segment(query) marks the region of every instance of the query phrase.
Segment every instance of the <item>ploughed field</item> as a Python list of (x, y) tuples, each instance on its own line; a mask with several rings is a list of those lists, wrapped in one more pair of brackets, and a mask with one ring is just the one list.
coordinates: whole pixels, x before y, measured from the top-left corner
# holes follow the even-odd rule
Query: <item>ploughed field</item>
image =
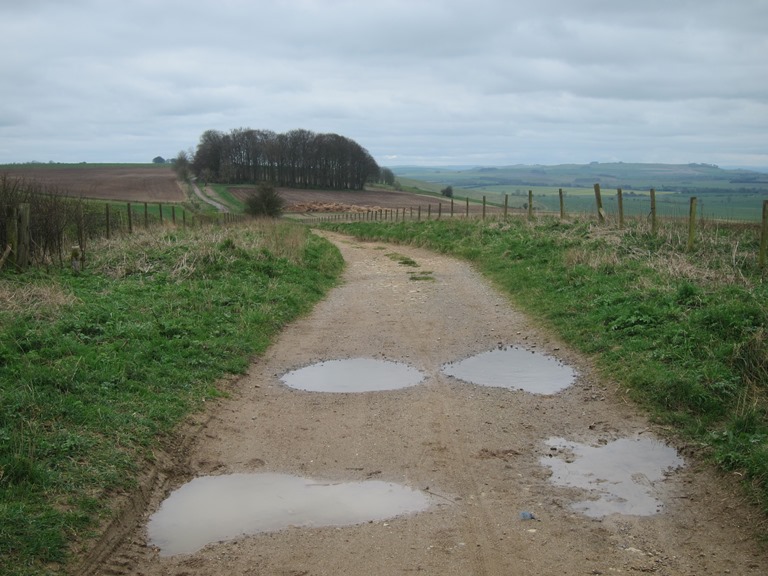
[[(451, 201), (447, 198), (381, 189), (369, 189), (362, 191), (344, 191), (286, 188), (281, 187), (277, 190), (286, 203), (285, 208), (286, 212), (353, 212), (402, 209), (417, 210), (420, 205), (425, 215), (430, 205), (433, 213), (437, 214), (438, 204), (442, 204), (442, 214), (449, 214)], [(231, 194), (243, 201), (256, 189), (251, 187), (232, 187), (228, 189)], [(465, 200), (454, 200), (454, 210), (456, 214), (464, 214), (466, 209)], [(473, 203), (470, 206), (470, 213), (479, 213), (482, 209), (481, 205)]]
[(170, 166), (128, 165), (57, 165), (41, 164), (35, 165), (0, 166), (0, 173), (5, 173), (12, 177), (18, 177), (45, 185), (48, 191), (79, 197), (106, 200), (120, 200), (138, 202), (183, 202), (186, 196), (178, 183), (175, 173)]

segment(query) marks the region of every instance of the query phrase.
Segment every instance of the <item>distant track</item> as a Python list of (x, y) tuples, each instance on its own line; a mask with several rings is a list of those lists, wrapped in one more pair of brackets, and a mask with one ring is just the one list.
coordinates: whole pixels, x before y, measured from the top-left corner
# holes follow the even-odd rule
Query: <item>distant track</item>
[[(204, 202), (216, 208), (219, 212), (226, 213), (230, 212), (229, 208), (223, 204), (216, 201), (211, 198), (201, 191), (195, 182), (191, 183), (194, 192), (199, 199)], [(205, 190), (209, 190), (207, 186)]]

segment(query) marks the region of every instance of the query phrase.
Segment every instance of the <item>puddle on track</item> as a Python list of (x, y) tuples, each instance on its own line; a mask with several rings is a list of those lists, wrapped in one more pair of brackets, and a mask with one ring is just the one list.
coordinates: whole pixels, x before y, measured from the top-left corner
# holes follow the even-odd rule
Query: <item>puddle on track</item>
[(591, 446), (567, 441), (562, 438), (550, 438), (546, 444), (557, 449), (552, 455), (540, 458), (540, 463), (552, 470), (551, 482), (561, 486), (587, 489), (594, 498), (573, 503), (571, 507), (587, 516), (597, 518), (615, 514), (646, 516), (655, 514), (661, 511), (663, 503), (653, 496), (655, 483), (663, 480), (667, 472), (684, 465), (684, 460), (678, 455), (676, 450), (659, 441), (647, 438), (629, 439), (620, 439), (601, 446)]
[(506, 347), (478, 354), (461, 361), (449, 363), (442, 366), (442, 371), (446, 374), (467, 382), (485, 386), (524, 390), (531, 393), (544, 394), (554, 394), (570, 386), (576, 378), (575, 371), (555, 358), (516, 347)]
[(312, 392), (355, 393), (401, 389), (419, 384), (423, 379), (422, 373), (403, 363), (382, 360), (362, 358), (329, 360), (286, 373), (281, 379), (289, 387)]
[(293, 526), (310, 527), (351, 525), (386, 519), (426, 510), (433, 502), (432, 497), (423, 492), (400, 485), (381, 481), (368, 481), (348, 483), (326, 483), (290, 475), (273, 473), (262, 473), (199, 477), (193, 480), (172, 493), (150, 519), (147, 527), (150, 543), (159, 548), (161, 557), (193, 553), (208, 544), (235, 539), (244, 535), (277, 531)]

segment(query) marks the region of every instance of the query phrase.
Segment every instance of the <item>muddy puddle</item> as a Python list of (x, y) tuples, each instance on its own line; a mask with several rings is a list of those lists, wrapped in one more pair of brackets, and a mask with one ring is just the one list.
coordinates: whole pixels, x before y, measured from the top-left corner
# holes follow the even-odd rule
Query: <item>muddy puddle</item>
[(211, 543), (232, 540), (245, 535), (277, 531), (291, 527), (343, 526), (382, 520), (426, 510), (433, 502), (429, 494), (400, 485), (381, 481), (339, 483), (319, 482), (311, 479), (276, 473), (237, 474), (196, 478), (172, 493), (150, 519), (147, 527), (150, 544), (159, 548), (161, 557), (193, 553)]
[(446, 374), (467, 382), (479, 385), (520, 390), (532, 393), (549, 395), (557, 393), (571, 385), (577, 376), (575, 371), (555, 358), (518, 347), (504, 347), (475, 355), (463, 360), (442, 365), (442, 371)]
[(547, 441), (551, 453), (540, 459), (540, 463), (552, 470), (551, 482), (559, 486), (586, 489), (589, 493), (589, 498), (572, 503), (571, 508), (590, 517), (598, 518), (613, 514), (646, 516), (658, 513), (663, 509), (663, 503), (657, 496), (659, 485), (671, 471), (682, 466), (684, 462), (675, 449), (652, 438), (621, 439), (598, 446), (591, 446), (568, 441), (562, 438), (552, 438)]
[(287, 386), (305, 391), (341, 393), (353, 393), (394, 390), (417, 385), (424, 379), (421, 372), (403, 363), (383, 360), (363, 358), (352, 358), (320, 362), (285, 374), (281, 379)]

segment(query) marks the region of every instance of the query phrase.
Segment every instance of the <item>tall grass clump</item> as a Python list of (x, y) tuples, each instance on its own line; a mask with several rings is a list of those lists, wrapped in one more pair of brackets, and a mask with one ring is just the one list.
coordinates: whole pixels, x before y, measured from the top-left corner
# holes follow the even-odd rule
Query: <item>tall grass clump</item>
[(654, 234), (645, 220), (632, 220), (622, 229), (610, 224), (600, 225), (586, 217), (565, 221), (553, 218), (494, 220), (450, 220), (397, 223), (327, 224), (333, 228), (364, 238), (415, 244), (464, 258), (488, 276), (518, 304), (556, 330), (574, 347), (592, 356), (602, 371), (691, 444), (700, 447), (722, 470), (736, 472), (743, 479), (768, 514), (768, 283), (758, 264), (759, 231), (756, 226), (702, 223), (693, 250), (688, 249), (685, 223), (664, 220)]
[(59, 573), (68, 564), (68, 551), (91, 535), (100, 519), (109, 514), (111, 497), (133, 490), (138, 474), (171, 437), (174, 427), (190, 412), (201, 409), (205, 401), (222, 393), (217, 383), (228, 374), (243, 374), (252, 356), (263, 352), (282, 325), (306, 311), (336, 282), (344, 262), (333, 245), (309, 233), (304, 227), (271, 221), (236, 226), (189, 229), (160, 228), (121, 239), (92, 241), (88, 266), (78, 274), (66, 267), (0, 275), (0, 574), (19, 576)]

